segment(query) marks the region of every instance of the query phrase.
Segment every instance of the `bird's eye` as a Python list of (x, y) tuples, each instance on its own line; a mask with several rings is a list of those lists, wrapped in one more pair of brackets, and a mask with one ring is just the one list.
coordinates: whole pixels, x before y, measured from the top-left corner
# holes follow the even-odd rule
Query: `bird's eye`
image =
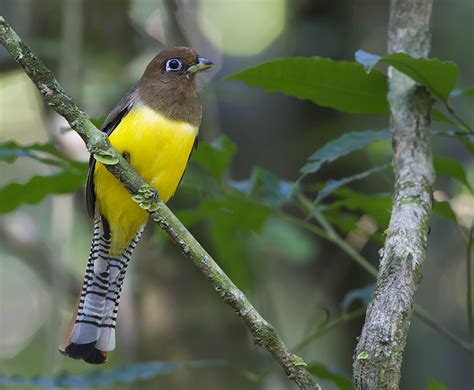
[(166, 71), (177, 71), (181, 69), (182, 68), (182, 64), (180, 60), (176, 59), (171, 59), (166, 62)]

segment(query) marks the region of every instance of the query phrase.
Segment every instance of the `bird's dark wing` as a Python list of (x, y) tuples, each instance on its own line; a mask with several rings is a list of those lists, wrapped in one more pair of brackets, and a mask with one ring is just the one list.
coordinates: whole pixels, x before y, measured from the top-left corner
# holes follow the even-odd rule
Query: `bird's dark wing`
[[(137, 98), (137, 88), (135, 87), (128, 92), (120, 101), (114, 109), (110, 112), (100, 130), (104, 132), (109, 136), (118, 125), (122, 119), (131, 109), (134, 105)], [(88, 213), (90, 218), (94, 219), (96, 197), (94, 183), (95, 160), (91, 154), (89, 162), (89, 167), (86, 185), (86, 204)]]

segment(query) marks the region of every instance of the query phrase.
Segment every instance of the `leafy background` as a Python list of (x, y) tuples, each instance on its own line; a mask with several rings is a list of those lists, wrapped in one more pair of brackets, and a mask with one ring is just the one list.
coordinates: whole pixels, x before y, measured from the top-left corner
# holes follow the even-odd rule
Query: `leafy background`
[[(465, 131), (450, 109), (467, 123), (474, 123), (472, 88), (474, 81), (474, 54), (466, 45), (466, 37), (473, 36), (473, 3), (466, 0), (435, 2), (432, 56), (455, 63), (435, 61), (425, 63), (401, 56), (384, 56), (389, 2), (301, 0), (246, 1), (84, 0), (0, 0), (0, 11), (52, 70), (78, 103), (99, 123), (120, 97), (139, 78), (146, 64), (164, 45), (187, 42), (218, 64), (208, 77), (202, 91), (205, 110), (200, 143), (181, 186), (170, 206), (281, 334), (310, 364), (310, 370), (326, 388), (349, 389), (352, 354), (372, 287), (374, 270), (388, 220), (393, 177), (389, 165), (391, 155), (386, 100), (385, 64), (391, 64), (423, 84), (437, 97), (433, 143), (437, 173), (435, 213), (432, 221), (428, 257), (417, 301), (433, 319), (460, 337), (468, 340), (466, 321), (466, 248), (459, 231), (465, 232), (474, 214), (472, 138), (451, 133)], [(91, 226), (85, 214), (83, 186), (88, 156), (77, 136), (45, 106), (31, 83), (1, 48), (0, 53), (0, 214), (0, 384), (21, 388), (67, 386), (78, 387), (236, 389), (282, 389), (293, 388), (267, 354), (255, 347), (240, 320), (223, 304), (202, 277), (161, 232), (150, 226), (139, 247), (126, 282), (119, 316), (118, 347), (107, 366), (93, 368), (58, 355), (57, 346), (68, 321), (88, 253)], [(472, 388), (469, 354), (415, 316), (404, 360), (402, 389)]]

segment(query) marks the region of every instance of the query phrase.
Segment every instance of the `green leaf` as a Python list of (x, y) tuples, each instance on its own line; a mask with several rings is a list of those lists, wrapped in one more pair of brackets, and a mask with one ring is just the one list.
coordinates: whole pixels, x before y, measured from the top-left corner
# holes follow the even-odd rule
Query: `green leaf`
[(233, 218), (226, 219), (222, 217), (215, 216), (209, 224), (209, 235), (211, 239), (211, 246), (212, 252), (218, 260), (218, 262), (224, 271), (240, 289), (247, 293), (251, 292), (253, 288), (252, 268), (250, 264), (248, 249), (246, 243), (248, 239), (248, 234), (235, 226), (235, 221)]
[(339, 209), (324, 209), (324, 214), (327, 219), (330, 223), (336, 227), (345, 235), (349, 234), (352, 231), (357, 227), (357, 224), (361, 217), (353, 213), (345, 212)]
[(459, 70), (456, 64), (450, 61), (444, 61), (434, 58), (430, 59), (424, 58), (415, 58), (405, 53), (395, 53), (381, 57), (360, 50), (355, 53), (356, 61), (363, 64), (369, 74), (380, 61), (390, 65), (411, 78), (418, 83), (426, 87), (436, 96), (446, 103), (451, 92), (455, 87), (459, 74)]
[(322, 190), (318, 194), (313, 204), (315, 205), (339, 188), (348, 184), (354, 181), (365, 179), (375, 173), (381, 172), (382, 171), (389, 167), (389, 164), (384, 164), (386, 165), (379, 166), (365, 171), (351, 176), (336, 180), (328, 180), (326, 184)]
[(34, 204), (39, 202), (49, 194), (59, 194), (72, 192), (83, 185), (87, 170), (87, 163), (81, 163), (72, 160), (50, 143), (36, 143), (28, 145), (19, 145), (15, 141), (11, 140), (0, 144), (0, 161), (4, 161), (12, 164), (17, 158), (26, 157), (34, 159), (42, 163), (62, 168), (60, 173), (47, 176), (34, 176), (26, 183), (11, 183), (0, 189), (0, 213), (6, 213), (11, 211), (23, 204)]
[(106, 117), (107, 116), (101, 116), (94, 118), (90, 118), (90, 120), (94, 126), (98, 128), (99, 129), (101, 129), (102, 126), (105, 121)]
[[(356, 210), (332, 209), (324, 208), (324, 215), (328, 221), (344, 235), (348, 235), (356, 229), (368, 237), (379, 246), (383, 245), (385, 240), (382, 234), (383, 232), (383, 226), (373, 233), (364, 228), (364, 225), (360, 225), (361, 218), (360, 211)], [(383, 217), (380, 219), (385, 223), (385, 218)]]
[(192, 154), (191, 160), (197, 164), (206, 171), (213, 175), (216, 180), (221, 181), (223, 174), (228, 167), (237, 149), (234, 143), (226, 136), (222, 136), (210, 143), (200, 143), (197, 149)]
[(333, 161), (352, 152), (359, 150), (377, 141), (389, 139), (391, 136), (390, 128), (377, 131), (373, 131), (369, 130), (365, 131), (346, 133), (336, 139), (329, 142), (312, 154), (308, 159), (306, 163), (300, 171), (304, 175), (317, 172), (323, 164)]
[(264, 223), (270, 214), (270, 210), (265, 206), (244, 197), (238, 196), (228, 196), (220, 200), (213, 200), (209, 201), (208, 205), (212, 205), (212, 212), (226, 219), (236, 229), (246, 231), (259, 232)]
[(13, 139), (2, 143), (0, 143), (0, 160), (9, 163), (15, 162), (17, 158), (26, 157), (36, 159), (36, 160), (49, 165), (60, 166), (64, 166), (70, 163), (75, 163), (63, 153), (50, 144), (46, 143), (36, 143), (28, 145), (19, 145)]
[(451, 221), (456, 224), (457, 224), (457, 218), (449, 202), (445, 201), (436, 201), (436, 199), (433, 203), (433, 212), (440, 216), (445, 218)]
[(251, 289), (252, 284), (251, 269), (247, 252), (247, 243), (250, 232), (259, 232), (270, 214), (270, 209), (264, 205), (238, 193), (234, 193), (221, 198), (206, 200), (196, 209), (177, 212), (178, 217), (187, 227), (202, 221), (208, 222), (208, 230), (211, 240), (211, 247), (223, 269), (240, 288), (247, 291)]
[(298, 184), (280, 179), (272, 173), (259, 167), (255, 167), (249, 179), (240, 181), (229, 181), (229, 185), (233, 188), (262, 202), (271, 206), (280, 207), (290, 201)]
[(96, 370), (90, 371), (84, 374), (75, 375), (64, 372), (54, 377), (37, 376), (32, 378), (28, 378), (20, 376), (0, 376), (0, 385), (10, 385), (39, 386), (43, 388), (69, 387), (74, 388), (82, 388), (95, 386), (100, 387), (110, 386), (116, 384), (120, 384), (133, 383), (142, 380), (148, 380), (158, 376), (168, 375), (180, 370), (223, 366), (226, 362), (218, 360), (197, 361), (186, 363), (164, 362), (155, 362), (139, 363), (108, 370)]
[(248, 246), (247, 245), (249, 232), (259, 232), (269, 216), (269, 209), (261, 205), (243, 197), (238, 197), (230, 196), (215, 203), (212, 209), (213, 215), (210, 222), (209, 232), (212, 239), (212, 246), (216, 252), (219, 263), (225, 271), (238, 287), (247, 292), (251, 291), (252, 287), (252, 273), (248, 253)]
[(317, 242), (298, 227), (281, 219), (275, 218), (271, 218), (264, 226), (261, 233), (256, 238), (255, 243), (257, 251), (261, 253), (263, 258), (269, 254), (277, 254), (279, 258), (292, 264), (307, 264), (313, 260), (315, 254), (319, 249)]
[(435, 170), (437, 174), (442, 174), (447, 175), (453, 177), (457, 179), (471, 191), (472, 191), (472, 187), (468, 181), (466, 173), (463, 166), (460, 162), (445, 157), (435, 156), (433, 160)]
[(463, 143), (467, 150), (473, 155), (474, 155), (474, 134), (468, 134), (461, 136), (457, 136), (456, 138)]
[(271, 212), (269, 208), (253, 200), (239, 194), (230, 194), (224, 197), (204, 200), (199, 207), (189, 210), (181, 210), (176, 213), (180, 220), (185, 224), (189, 226), (193, 225), (199, 222), (216, 216), (225, 218), (232, 222), (234, 227), (244, 231), (249, 230), (254, 232), (258, 232)]
[(252, 87), (260, 87), (269, 92), (279, 92), (302, 99), (309, 100), (321, 106), (333, 108), (343, 112), (367, 114), (387, 114), (389, 110), (386, 98), (387, 92), (386, 76), (377, 70), (367, 75), (362, 66), (353, 62), (335, 61), (327, 58), (315, 57), (294, 57), (277, 59), (226, 77), (227, 80), (240, 80)]
[(320, 379), (323, 380), (329, 381), (335, 384), (339, 390), (352, 390), (352, 383), (349, 377), (328, 368), (324, 365), (320, 363), (314, 363), (316, 362), (309, 364), (307, 368), (310, 373)]
[(427, 383), (426, 389), (429, 390), (447, 390), (447, 387), (445, 386), (439, 382), (433, 379)]
[(86, 169), (68, 169), (59, 173), (48, 176), (34, 176), (28, 182), (23, 184), (17, 183), (11, 183), (0, 189), (0, 214), (12, 211), (23, 204), (35, 204), (41, 201), (49, 194), (60, 194), (69, 193), (74, 191), (81, 187), (84, 183), (86, 175)]
[(389, 223), (391, 208), (391, 198), (390, 194), (381, 193), (379, 194), (366, 194), (355, 192), (347, 188), (343, 188), (336, 191), (335, 195), (341, 199), (333, 202), (328, 206), (328, 210), (338, 210), (342, 208), (344, 209), (361, 211), (373, 218), (382, 231), (385, 230)]

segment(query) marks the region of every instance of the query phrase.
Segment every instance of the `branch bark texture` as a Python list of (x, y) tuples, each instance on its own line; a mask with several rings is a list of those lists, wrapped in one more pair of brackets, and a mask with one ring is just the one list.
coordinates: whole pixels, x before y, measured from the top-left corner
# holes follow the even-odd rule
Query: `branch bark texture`
[(137, 174), (129, 164), (111, 145), (106, 134), (97, 129), (90, 121), (86, 113), (79, 109), (57, 81), (51, 71), (33, 54), (31, 50), (18, 36), (4, 18), (0, 16), (0, 41), (10, 54), (23, 68), (26, 73), (38, 88), (45, 100), (55, 111), (66, 119), (70, 125), (82, 138), (91, 154), (99, 161), (105, 164), (108, 170), (119, 179), (140, 205), (150, 212), (152, 218), (178, 245), (184, 255), (191, 259), (208, 280), (219, 295), (242, 319), (253, 336), (255, 343), (270, 352), (286, 373), (301, 389), (321, 389), (307, 369), (304, 360), (290, 351), (276, 332), (272, 325), (263, 318), (246, 297), (235, 285), (212, 258), (163, 202), (153, 197), (153, 191)]
[[(428, 232), (432, 206), (432, 188), (434, 181), (430, 135), (429, 131), (431, 100), (429, 93), (406, 76), (390, 67), (389, 72), (389, 92), (388, 96), (391, 112), (391, 126), (393, 133), (393, 165), (395, 176), (395, 183), (390, 223), (385, 243), (381, 255), (380, 265), (374, 295), (367, 311), (365, 322), (354, 356), (354, 386), (358, 389), (399, 389), (402, 359), (414, 306), (415, 294), (422, 277), (422, 268), (426, 257)], [(388, 52), (404, 52), (417, 57), (425, 57), (429, 54), (431, 38), (430, 25), (432, 0), (391, 0), (388, 39)]]

